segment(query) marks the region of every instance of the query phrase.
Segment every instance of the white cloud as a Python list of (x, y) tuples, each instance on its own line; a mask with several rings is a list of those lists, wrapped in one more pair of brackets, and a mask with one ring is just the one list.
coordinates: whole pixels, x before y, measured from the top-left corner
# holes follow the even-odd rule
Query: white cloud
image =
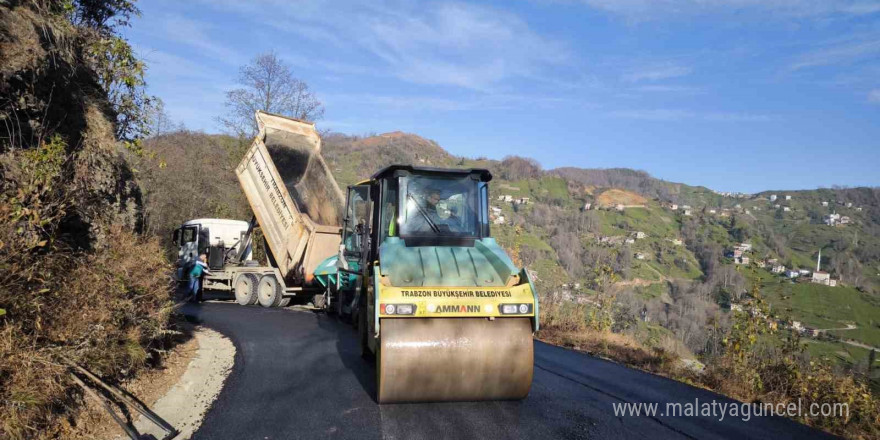
[(800, 56), (789, 66), (793, 70), (846, 63), (875, 56), (880, 54), (880, 37), (876, 36), (872, 38), (862, 39), (834, 44), (827, 47), (810, 52)]
[(196, 50), (200, 56), (231, 65), (235, 65), (241, 62), (243, 58), (239, 53), (231, 49), (226, 45), (218, 43), (210, 34), (220, 32), (210, 23), (194, 20), (178, 15), (168, 14), (161, 18), (155, 27), (142, 27), (143, 32), (150, 37), (186, 46)]
[(613, 111), (609, 113), (610, 116), (619, 118), (632, 119), (655, 121), (672, 121), (695, 120), (718, 122), (763, 122), (775, 119), (769, 115), (745, 113), (717, 112), (700, 112), (678, 109), (637, 109), (635, 110), (623, 110)]
[[(467, 97), (451, 98), (419, 95), (410, 96), (368, 94), (326, 94), (321, 97), (328, 103), (337, 104), (341, 103), (380, 107), (386, 109), (411, 112), (432, 111), (457, 111), (514, 109), (526, 104), (535, 107), (549, 108), (563, 104), (571, 103), (570, 99), (516, 94), (479, 94)], [(590, 104), (578, 102), (579, 106), (590, 106)]]
[(646, 67), (631, 71), (622, 75), (622, 80), (629, 82), (655, 81), (679, 77), (689, 75), (693, 70), (689, 67), (672, 64), (663, 64)]
[(704, 92), (703, 90), (697, 87), (676, 85), (646, 85), (637, 87), (632, 90), (640, 92), (654, 92), (677, 93), (686, 93), (691, 94)]
[(214, 83), (217, 78), (221, 77), (221, 73), (193, 59), (186, 58), (163, 51), (153, 50), (137, 47), (136, 51), (141, 59), (145, 61), (147, 65), (147, 70), (150, 77), (162, 77), (168, 79), (192, 79), (209, 81), (210, 84)]
[(764, 17), (821, 18), (832, 16), (857, 16), (880, 12), (880, 3), (869, 0), (677, 0), (582, 0), (586, 5), (638, 21), (674, 16), (689, 16), (705, 14), (734, 13), (751, 10), (764, 14)]
[(880, 104), (880, 89), (873, 89), (875, 90), (871, 90), (868, 94), (868, 101), (872, 103), (875, 103)]
[[(529, 77), (569, 61), (568, 51), (562, 43), (538, 34), (518, 15), (505, 11), (478, 5), (452, 3), (418, 4), (407, 2), (337, 4), (320, 0), (290, 3), (273, 0), (247, 2), (226, 2), (220, 6), (232, 8), (263, 23), (268, 22), (279, 30), (296, 34), (314, 41), (332, 44), (345, 49), (357, 48), (381, 62), (375, 64), (388, 75), (393, 75), (412, 83), (436, 85), (448, 85), (477, 90), (492, 89), (507, 80)], [(218, 7), (218, 4), (205, 3), (205, 7)]]

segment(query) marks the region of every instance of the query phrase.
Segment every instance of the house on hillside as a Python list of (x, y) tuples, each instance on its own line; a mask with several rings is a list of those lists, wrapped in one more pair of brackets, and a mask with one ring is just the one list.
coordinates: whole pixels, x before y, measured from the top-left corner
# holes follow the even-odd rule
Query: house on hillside
[(583, 211), (587, 211), (591, 209), (592, 205), (592, 204), (588, 202), (586, 203), (585, 203), (582, 209)]
[(490, 207), (492, 214), (498, 215), (502, 212), (501, 208), (493, 206)]
[(514, 203), (517, 204), (521, 205), (525, 205), (530, 203), (530, 198), (528, 197), (521, 197), (517, 199), (516, 199)]
[(499, 201), (509, 202), (513, 202), (514, 199), (512, 195), (499, 195), (498, 198)]
[(829, 205), (830, 204), (826, 201), (822, 201), (821, 204), (824, 207), (828, 207)]
[(493, 220), (493, 224), (500, 225), (504, 224), (505, 222), (505, 218), (502, 214), (502, 216), (499, 216)]
[(787, 206), (785, 207), (783, 207), (783, 211), (786, 212), (790, 212), (791, 210), (791, 208)]
[(804, 329), (804, 327), (800, 321), (791, 321), (790, 326), (791, 329), (797, 332), (802, 332)]
[(828, 214), (823, 217), (823, 221), (826, 225), (833, 226), (837, 224), (840, 220), (840, 215), (836, 213), (830, 213), (832, 214)]
[(856, 210), (858, 212), (862, 212), (863, 210), (863, 208), (861, 207), (857, 207)]
[(752, 244), (750, 243), (739, 243), (737, 246), (745, 252), (753, 250), (752, 249)]
[(815, 271), (812, 275), (811, 282), (817, 284), (828, 285), (831, 279), (829, 273), (822, 271)]
[(691, 216), (692, 214), (692, 213), (691, 209), (684, 209), (683, 212), (684, 215), (687, 216)]
[(840, 218), (839, 225), (842, 226), (851, 223), (851, 218), (848, 216), (841, 216)]
[(799, 269), (798, 271), (800, 276), (805, 276), (810, 274), (810, 270), (804, 269)]
[(793, 269), (785, 271), (785, 276), (792, 279), (796, 278), (800, 276), (800, 272), (798, 270)]
[(670, 203), (669, 208), (674, 211), (679, 209), (677, 208), (679, 208), (677, 204), (671, 204)]
[(646, 233), (645, 233), (641, 231), (636, 231), (634, 234), (634, 238), (639, 239), (644, 239), (647, 237)]
[(673, 239), (670, 241), (674, 244), (672, 245), (681, 246), (683, 243), (681, 239)]
[(740, 265), (748, 265), (750, 262), (750, 258), (745, 256), (741, 256), (734, 259), (734, 263)]
[(602, 236), (598, 237), (599, 244), (618, 245), (624, 243), (626, 237), (620, 236)]
[(845, 206), (848, 208), (851, 208), (853, 205), (853, 203), (851, 202), (847, 202)]
[(792, 196), (790, 195), (785, 195), (785, 200), (791, 200), (792, 198)]
[(772, 273), (778, 274), (782, 274), (786, 272), (786, 267), (783, 265), (774, 265), (771, 270)]
[(635, 253), (635, 258), (638, 260), (645, 260), (646, 258), (645, 254), (641, 253)]
[(715, 214), (718, 212), (714, 209), (709, 209), (708, 212), (710, 214)]
[(625, 207), (623, 204), (616, 204), (615, 206), (615, 210), (620, 211), (624, 211)]
[(635, 243), (635, 239), (630, 237), (631, 238), (626, 238), (625, 241), (626, 244), (633, 244)]
[(769, 201), (773, 202), (777, 200), (777, 195), (773, 194), (775, 195), (770, 195), (769, 197)]

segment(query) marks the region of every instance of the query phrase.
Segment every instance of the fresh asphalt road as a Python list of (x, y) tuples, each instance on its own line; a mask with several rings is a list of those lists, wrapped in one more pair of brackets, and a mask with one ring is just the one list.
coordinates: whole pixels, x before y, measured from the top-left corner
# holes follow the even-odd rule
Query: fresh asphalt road
[(193, 439), (293, 439), (297, 438), (366, 439), (523, 438), (527, 439), (636, 438), (666, 439), (753, 438), (789, 439), (826, 438), (826, 434), (780, 417), (753, 417), (748, 421), (728, 416), (721, 421), (716, 417), (617, 417), (611, 404), (627, 402), (659, 402), (658, 412), (664, 411), (666, 402), (687, 403), (702, 402), (735, 403), (716, 394), (566, 349), (535, 342), (535, 373), (530, 395), (522, 401), (380, 405), (375, 402), (375, 367), (360, 357), (355, 329), (329, 315), (291, 309), (268, 309), (257, 306), (244, 307), (231, 303), (188, 304), (183, 311), (188, 317), (231, 338), (237, 349), (233, 371)]

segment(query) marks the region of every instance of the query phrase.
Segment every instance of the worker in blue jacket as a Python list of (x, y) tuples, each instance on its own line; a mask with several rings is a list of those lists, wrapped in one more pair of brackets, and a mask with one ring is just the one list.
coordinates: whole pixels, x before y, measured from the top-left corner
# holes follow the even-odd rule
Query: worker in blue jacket
[(211, 273), (206, 262), (207, 258), (206, 254), (201, 254), (197, 260), (192, 266), (189, 272), (189, 286), (187, 294), (187, 300), (195, 302), (201, 301), (200, 288), (200, 282), (203, 276)]

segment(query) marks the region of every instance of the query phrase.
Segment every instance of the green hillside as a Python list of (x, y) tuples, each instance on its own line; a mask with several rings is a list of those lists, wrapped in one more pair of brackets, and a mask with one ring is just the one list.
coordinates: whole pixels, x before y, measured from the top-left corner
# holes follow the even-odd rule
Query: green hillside
[[(770, 191), (754, 195), (720, 194), (706, 188), (662, 181), (640, 171), (624, 169), (588, 169), (566, 168), (544, 171), (533, 160), (511, 156), (503, 161), (454, 157), (434, 142), (409, 134), (393, 133), (362, 138), (335, 134), (325, 137), (323, 154), (343, 187), (395, 162), (438, 167), (483, 167), (493, 172), (492, 206), (499, 208), (504, 221), (491, 227), (496, 238), (536, 274), (541, 293), (561, 293), (570, 297), (591, 296), (604, 280), (597, 276), (600, 267), (608, 267), (615, 273), (611, 288), (623, 293), (631, 308), (646, 308), (650, 318), (683, 336), (685, 324), (667, 316), (669, 308), (682, 308), (681, 321), (696, 320), (704, 327), (710, 324), (712, 314), (723, 314), (755, 284), (761, 287), (779, 319), (800, 321), (813, 328), (845, 328), (847, 323), (858, 329), (826, 332), (823, 342), (814, 339), (811, 350), (817, 355), (840, 352), (850, 354), (835, 357), (844, 360), (867, 349), (832, 340), (842, 338), (880, 347), (880, 190), (866, 188), (793, 191)], [(839, 288), (806, 283), (794, 283), (753, 263), (773, 259), (789, 268), (814, 269), (820, 247), (822, 251), (822, 268), (841, 281)], [(752, 260), (751, 266), (737, 265), (724, 254), (743, 241), (754, 246), (746, 255)], [(850, 217), (851, 223), (841, 227), (824, 225), (823, 217), (833, 212)], [(685, 342), (694, 353), (702, 350), (706, 335)], [(527, 204), (498, 200), (498, 196), (529, 199)], [(621, 210), (615, 209), (615, 203), (632, 204)], [(691, 215), (684, 215), (683, 206), (690, 205)], [(775, 193), (777, 201), (768, 200)]]
[[(500, 212), (492, 226), (492, 235), (537, 277), (537, 288), (543, 296), (588, 303), (597, 292), (614, 292), (618, 307), (615, 328), (635, 332), (660, 328), (679, 340), (678, 344), (698, 355), (718, 345), (716, 327), (730, 325), (730, 307), (742, 301), (752, 286), (759, 286), (772, 307), (774, 318), (784, 324), (795, 320), (817, 329), (857, 327), (849, 330), (829, 330), (810, 340), (810, 352), (818, 356), (836, 352), (836, 360), (855, 365), (862, 346), (880, 346), (880, 190), (867, 188), (770, 191), (753, 195), (723, 195), (706, 188), (658, 180), (644, 172), (625, 169), (576, 169), (542, 170), (535, 160), (517, 157), (495, 159), (454, 157), (435, 142), (410, 134), (397, 132), (374, 136), (358, 137), (332, 133), (324, 136), (322, 153), (341, 187), (356, 183), (389, 164), (400, 163), (434, 167), (477, 167), (490, 169), (494, 177), (490, 189), (491, 205)], [(247, 144), (230, 137), (181, 131), (150, 139), (149, 147), (166, 159), (167, 167), (151, 167), (148, 161), (138, 165), (147, 203), (147, 227), (163, 237), (183, 221), (199, 216), (248, 218), (248, 208), (232, 172)], [(822, 268), (841, 284), (838, 288), (793, 282), (755, 263), (775, 259), (787, 268), (814, 270), (820, 248)], [(735, 244), (750, 242), (749, 265), (737, 265), (730, 255)], [(836, 213), (851, 219), (844, 227), (823, 224), (824, 216)], [(222, 171), (210, 179), (196, 178), (203, 168)]]

